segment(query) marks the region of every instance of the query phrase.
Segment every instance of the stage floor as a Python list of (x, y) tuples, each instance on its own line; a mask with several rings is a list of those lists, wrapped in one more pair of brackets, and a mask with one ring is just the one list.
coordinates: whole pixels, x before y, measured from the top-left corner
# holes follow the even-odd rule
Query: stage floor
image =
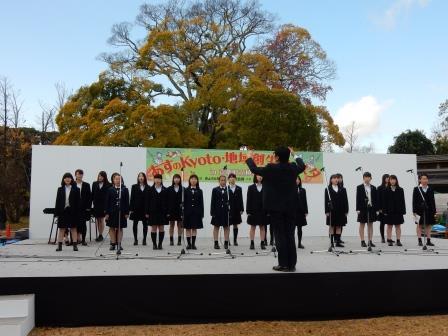
[[(217, 251), (212, 248), (212, 239), (199, 238), (197, 242), (198, 249), (195, 253), (203, 253), (203, 255), (183, 254), (179, 260), (176, 255), (180, 250), (180, 246), (169, 246), (169, 240), (165, 239), (163, 250), (152, 250), (152, 244), (145, 246), (133, 246), (133, 241), (125, 240), (123, 244), (124, 250), (118, 261), (114, 255), (108, 255), (109, 242), (100, 243), (92, 242), (87, 247), (79, 246), (79, 252), (73, 252), (71, 247), (64, 246), (62, 252), (55, 252), (55, 245), (49, 245), (44, 241), (28, 240), (0, 247), (0, 278), (29, 277), (64, 277), (93, 276), (148, 275), (191, 275), (214, 274), (258, 274), (275, 273), (271, 267), (277, 264), (275, 254), (271, 252), (264, 254), (257, 243), (256, 250), (249, 250), (249, 241), (246, 237), (239, 239), (239, 247), (230, 246), (235, 258), (225, 255), (208, 255)], [(403, 247), (393, 247), (377, 242), (375, 250), (382, 250), (378, 254), (362, 251), (358, 237), (343, 237), (346, 243), (345, 252), (353, 251), (353, 253), (342, 254), (338, 257), (327, 252), (321, 253), (311, 253), (312, 250), (326, 250), (328, 246), (328, 237), (306, 237), (303, 243), (307, 249), (298, 249), (297, 273), (361, 272), (382, 271), (429, 270), (446, 269), (448, 256), (448, 240), (432, 239), (436, 246), (434, 252), (423, 252), (417, 245), (417, 237), (403, 237)], [(219, 252), (224, 252), (222, 248)]]

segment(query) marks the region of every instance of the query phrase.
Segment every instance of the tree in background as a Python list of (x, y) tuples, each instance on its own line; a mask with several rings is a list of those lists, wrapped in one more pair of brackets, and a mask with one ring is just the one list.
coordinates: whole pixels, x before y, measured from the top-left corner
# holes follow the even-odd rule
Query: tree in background
[(271, 148), (287, 143), (302, 150), (319, 151), (322, 141), (320, 133), (321, 129), (314, 106), (302, 104), (297, 96), (280, 89), (264, 89), (246, 89), (241, 98), (241, 104), (227, 116), (228, 126), (217, 147), (224, 148), (233, 148), (243, 144), (260, 149)]
[[(55, 143), (66, 144), (146, 146), (153, 145), (166, 146), (170, 145), (214, 148), (226, 142), (225, 136), (230, 136), (231, 122), (243, 124), (235, 118), (243, 116), (239, 107), (246, 104), (243, 98), (251, 91), (258, 92), (269, 89), (283, 90), (292, 93), (301, 104), (310, 105), (308, 113), (314, 114), (322, 134), (319, 144), (331, 142), (339, 146), (343, 145), (344, 139), (325, 107), (312, 107), (311, 98), (324, 100), (331, 87), (327, 82), (335, 76), (335, 67), (323, 50), (305, 29), (287, 24), (275, 31), (273, 15), (262, 10), (257, 1), (225, 0), (210, 0), (189, 2), (172, 0), (161, 4), (146, 4), (142, 6), (135, 24), (145, 29), (147, 35), (142, 39), (133, 36), (133, 24), (121, 23), (113, 26), (110, 43), (119, 48), (118, 52), (99, 56), (109, 64), (109, 71), (100, 75), (99, 81), (87, 87), (80, 88), (68, 101), (57, 116), (56, 120), (61, 134)], [(176, 104), (169, 106), (153, 106), (160, 97), (175, 98)], [(165, 128), (168, 132), (172, 127), (175, 136), (163, 137), (162, 132), (157, 133), (150, 125), (157, 125), (158, 129)], [(303, 125), (297, 128), (297, 132), (308, 132)], [(293, 116), (295, 111), (283, 111)], [(174, 124), (165, 125), (168, 120)], [(258, 149), (262, 144), (254, 144)], [(176, 123), (174, 117), (180, 118)]]
[(430, 139), (426, 137), (423, 131), (419, 130), (412, 131), (408, 130), (395, 137), (394, 138), (394, 144), (388, 148), (388, 152), (393, 154), (397, 154), (401, 153), (405, 154), (428, 155), (434, 154), (434, 146)]

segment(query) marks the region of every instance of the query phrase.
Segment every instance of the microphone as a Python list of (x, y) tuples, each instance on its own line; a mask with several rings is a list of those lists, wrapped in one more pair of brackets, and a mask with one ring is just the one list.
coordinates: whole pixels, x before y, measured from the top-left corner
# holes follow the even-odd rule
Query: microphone
[(359, 171), (363, 168), (360, 166), (356, 168), (355, 171)]
[(322, 172), (325, 171), (325, 167), (323, 167), (319, 170)]
[(227, 166), (226, 164), (223, 168), (223, 170), (227, 170)]
[(413, 169), (409, 169), (405, 171), (407, 172), (410, 173), (408, 172), (413, 172)]

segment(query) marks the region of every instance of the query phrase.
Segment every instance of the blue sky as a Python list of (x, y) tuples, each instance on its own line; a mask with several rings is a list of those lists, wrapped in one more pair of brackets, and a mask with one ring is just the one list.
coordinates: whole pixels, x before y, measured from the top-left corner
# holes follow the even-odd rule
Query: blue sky
[[(376, 153), (386, 152), (394, 137), (405, 129), (422, 129), (429, 135), (437, 120), (437, 109), (439, 104), (448, 97), (448, 26), (445, 22), (448, 11), (448, 1), (440, 0), (276, 0), (261, 0), (262, 7), (277, 15), (278, 23), (292, 23), (306, 28), (322, 46), (337, 66), (337, 78), (332, 83), (333, 89), (325, 102), (334, 118), (342, 127), (354, 120), (359, 128), (359, 144), (367, 145), (373, 142)], [(107, 66), (96, 58), (101, 52), (113, 50), (107, 44), (112, 24), (123, 21), (133, 21), (143, 1), (128, 0), (62, 1), (51, 0), (31, 1), (20, 0), (10, 1), (2, 0), (0, 14), (1, 47), (0, 58), (0, 76), (7, 76), (20, 91), (24, 102), (26, 124), (35, 126), (40, 109), (39, 102), (52, 103), (56, 99), (55, 82), (64, 82), (67, 87), (74, 90), (80, 86), (95, 81), (99, 73)]]

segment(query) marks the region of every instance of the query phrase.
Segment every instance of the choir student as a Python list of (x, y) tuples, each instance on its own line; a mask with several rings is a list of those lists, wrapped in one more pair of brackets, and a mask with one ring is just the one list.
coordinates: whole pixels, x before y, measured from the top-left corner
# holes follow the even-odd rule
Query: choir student
[(210, 209), (211, 219), (211, 224), (215, 227), (213, 228), (214, 248), (219, 250), (220, 248), (218, 241), (220, 227), (223, 227), (225, 240), (224, 244), (224, 248), (228, 250), (229, 242), (229, 236), (230, 232), (229, 221), (229, 198), (227, 186), (227, 181), (225, 176), (219, 176), (219, 185), (212, 190), (211, 203)]
[(130, 206), (130, 218), (133, 222), (133, 227), (134, 245), (138, 245), (138, 224), (141, 220), (143, 228), (143, 236), (142, 245), (147, 245), (148, 221), (145, 215), (145, 202), (149, 191), (149, 187), (147, 183), (147, 178), (144, 172), (139, 172), (137, 179), (137, 183), (133, 185), (131, 189)]
[(389, 180), (389, 184), (384, 195), (382, 209), (385, 217), (385, 221), (387, 226), (387, 241), (389, 246), (393, 246), (392, 235), (392, 228), (395, 227), (396, 237), (397, 238), (396, 245), (398, 246), (402, 246), (401, 240), (401, 226), (404, 222), (404, 217), (403, 217), (406, 213), (406, 208), (405, 204), (404, 191), (399, 185), (397, 177), (394, 175), (390, 175)]
[(296, 206), (296, 222), (297, 230), (298, 244), (298, 248), (304, 249), (305, 248), (302, 244), (302, 227), (307, 225), (308, 208), (306, 190), (302, 186), (302, 181), (299, 174), (296, 180), (297, 185)]
[(83, 181), (84, 173), (82, 169), (77, 169), (75, 172), (75, 177), (77, 186), (80, 190), (81, 200), (81, 205), (79, 219), (80, 219), (78, 229), (78, 234), (77, 241), (78, 239), (78, 244), (82, 244), (83, 246), (87, 246), (86, 239), (87, 227), (86, 222), (90, 221), (91, 215), (92, 198), (90, 184)]
[(375, 186), (371, 185), (371, 181), (372, 177), (370, 172), (363, 172), (363, 184), (357, 185), (356, 198), (356, 202), (357, 220), (359, 223), (359, 233), (362, 247), (367, 247), (365, 240), (365, 227), (367, 223), (368, 243), (370, 247), (375, 247), (375, 246), (372, 240), (373, 234), (373, 224), (377, 219), (377, 213), (379, 208), (378, 203), (378, 197), (377, 190)]
[(329, 187), (325, 191), (325, 205), (326, 223), (329, 227), (331, 242), (331, 246), (333, 247), (335, 242), (337, 247), (345, 247), (341, 241), (340, 236), (342, 231), (342, 227), (347, 224), (347, 215), (349, 210), (348, 199), (346, 190), (339, 182), (338, 176), (335, 174), (330, 177)]
[[(168, 209), (167, 194), (166, 189), (163, 185), (162, 180), (163, 179), (161, 174), (155, 174), (154, 177), (154, 185), (150, 188), (147, 199), (146, 204), (146, 216), (149, 220), (149, 224), (151, 227), (151, 238), (153, 245), (154, 250), (160, 249), (159, 250), (163, 249), (163, 242), (165, 233), (164, 226), (168, 224)], [(158, 234), (158, 242), (157, 239), (157, 232)]]
[(105, 225), (105, 208), (107, 192), (111, 185), (108, 180), (107, 173), (104, 171), (100, 171), (97, 177), (97, 181), (93, 182), (92, 187), (93, 213), (95, 218), (98, 231), (98, 236), (95, 240), (99, 242), (103, 241), (103, 236)]
[(425, 172), (419, 175), (419, 187), (415, 187), (413, 191), (413, 209), (414, 217), (418, 218), (418, 222), (416, 219), (417, 229), (418, 245), (423, 247), (422, 236), (422, 230), (425, 230), (425, 236), (427, 240), (426, 245), (431, 246), (435, 246), (431, 241), (431, 233), (432, 227), (435, 223), (436, 208), (435, 203), (434, 191), (428, 184), (429, 181), (428, 176)]
[(197, 250), (196, 244), (197, 230), (203, 228), (204, 204), (203, 193), (199, 186), (199, 180), (197, 175), (194, 174), (189, 177), (189, 185), (187, 189), (186, 187), (185, 194), (184, 203), (185, 207), (184, 212), (184, 220), (183, 225), (186, 231), (187, 241), (187, 249)]
[[(341, 173), (336, 173), (338, 180), (338, 184), (340, 187), (344, 187), (344, 183), (343, 176)], [(342, 244), (344, 244), (344, 241), (342, 239), (342, 235), (344, 227), (341, 227), (341, 232), (339, 238), (339, 239)]]
[(129, 192), (123, 181), (122, 176), (118, 173), (113, 173), (111, 177), (112, 185), (107, 191), (105, 217), (107, 225), (109, 228), (109, 233), (111, 241), (110, 250), (114, 251), (116, 247), (119, 252), (123, 249), (121, 245), (123, 233), (123, 228), (127, 228), (127, 220), (129, 216)]
[(167, 190), (168, 214), (169, 225), (170, 245), (173, 246), (174, 244), (174, 228), (177, 227), (177, 235), (178, 233), (177, 245), (180, 246), (182, 238), (182, 212), (181, 214), (182, 206), (182, 192), (184, 188), (182, 185), (181, 177), (179, 174), (175, 174), (172, 180), (172, 184)]
[(58, 246), (56, 251), (62, 251), (62, 244), (66, 230), (70, 230), (73, 242), (73, 250), (78, 252), (77, 241), (77, 228), (79, 224), (81, 208), (81, 200), (80, 191), (76, 185), (76, 184), (71, 173), (65, 173), (62, 178), (61, 185), (58, 189), (57, 192), (55, 207), (55, 215), (58, 220)]
[(263, 187), (262, 183), (263, 177), (259, 175), (254, 175), (253, 184), (248, 187), (247, 194), (246, 207), (246, 211), (248, 215), (247, 222), (250, 226), (250, 241), (251, 239), (250, 248), (252, 250), (256, 248), (254, 242), (256, 227), (258, 226), (260, 231), (261, 249), (266, 250), (266, 236), (267, 218), (267, 214), (263, 207)]
[(382, 243), (386, 243), (385, 236), (385, 217), (382, 211), (381, 206), (383, 203), (383, 198), (389, 183), (389, 174), (383, 174), (382, 178), (382, 182), (378, 189), (377, 188), (378, 200), (379, 210), (378, 219), (380, 222), (380, 231), (382, 242)]
[(242, 188), (236, 184), (236, 176), (234, 173), (230, 173), (228, 178), (229, 184), (229, 196), (230, 218), (230, 225), (233, 225), (233, 231), (234, 245), (238, 246), (237, 238), (238, 236), (238, 225), (242, 223), (242, 215), (244, 211), (244, 206), (242, 192)]

